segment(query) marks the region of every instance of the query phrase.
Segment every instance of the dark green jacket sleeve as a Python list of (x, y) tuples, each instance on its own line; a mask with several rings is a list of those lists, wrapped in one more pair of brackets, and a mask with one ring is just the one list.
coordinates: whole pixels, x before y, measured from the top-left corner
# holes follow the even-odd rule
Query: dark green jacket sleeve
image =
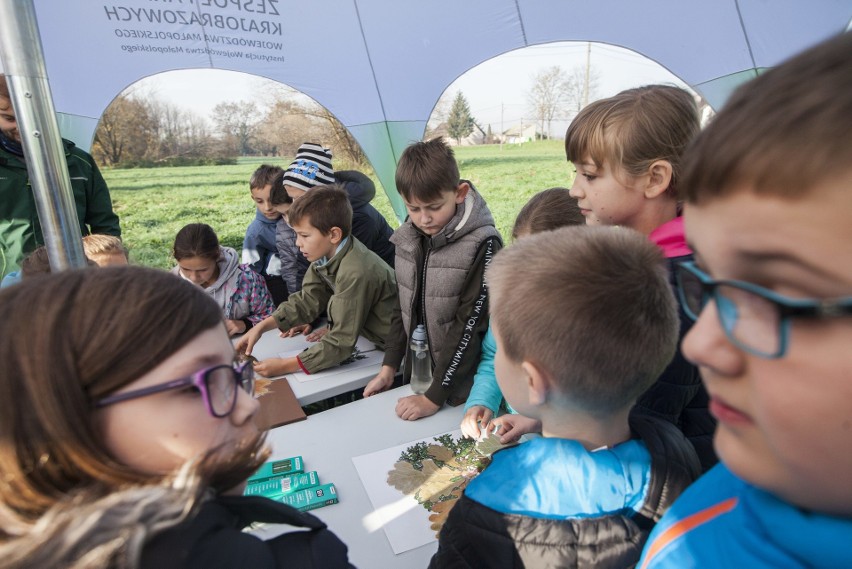
[(118, 216), (114, 212), (110, 194), (107, 185), (94, 160), (89, 154), (75, 147), (66, 155), (72, 186), (79, 182), (86, 183), (84, 210), (81, 215), (80, 209), (81, 203), (77, 201), (79, 221), (88, 228), (88, 232), (94, 234), (105, 234), (120, 237), (121, 233)]
[(316, 271), (316, 267), (312, 263), (305, 276), (301, 290), (291, 294), (285, 302), (280, 305), (272, 314), (279, 329), (283, 331), (288, 330), (294, 326), (313, 322), (325, 309), (331, 296), (331, 291)]

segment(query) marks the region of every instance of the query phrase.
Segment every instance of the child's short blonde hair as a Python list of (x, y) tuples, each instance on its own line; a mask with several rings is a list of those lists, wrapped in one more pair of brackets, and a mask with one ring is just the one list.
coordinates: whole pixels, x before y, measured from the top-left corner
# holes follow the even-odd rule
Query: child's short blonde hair
[(121, 239), (115, 236), (102, 234), (92, 234), (82, 237), (84, 252), (87, 258), (92, 259), (100, 256), (121, 255), (128, 259), (128, 251)]
[(533, 362), (555, 379), (562, 394), (591, 413), (606, 414), (617, 412), (630, 405), (651, 386), (675, 355), (680, 321), (660, 251), (638, 232), (623, 228), (574, 226), (538, 234), (523, 239), (497, 254), (487, 272), (493, 322), (508, 360)]
[(687, 145), (699, 131), (700, 123), (696, 102), (690, 93), (679, 87), (664, 85), (651, 85), (623, 91), (612, 97), (596, 101), (583, 108), (570, 124), (565, 137), (565, 149), (568, 162), (577, 163), (590, 158), (598, 168), (606, 164), (615, 170), (621, 169), (631, 176), (645, 175), (652, 162), (665, 159), (672, 165), (672, 178), (666, 195), (680, 199), (680, 186), (681, 156)]

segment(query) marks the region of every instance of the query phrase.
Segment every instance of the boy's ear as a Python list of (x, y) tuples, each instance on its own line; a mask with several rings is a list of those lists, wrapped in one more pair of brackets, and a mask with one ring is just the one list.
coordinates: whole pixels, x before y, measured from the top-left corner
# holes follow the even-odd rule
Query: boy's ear
[(528, 395), (530, 406), (539, 406), (546, 403), (548, 395), (552, 388), (552, 379), (547, 371), (543, 369), (535, 363), (525, 359), (520, 365), (525, 374), (528, 384)]
[(335, 226), (330, 229), (329, 235), (330, 239), (333, 244), (338, 244), (342, 241), (343, 237), (341, 228)]
[(648, 182), (644, 189), (644, 194), (646, 198), (651, 199), (655, 198), (663, 194), (668, 188), (671, 182), (673, 169), (671, 163), (666, 160), (659, 160), (652, 163), (648, 170)]
[(457, 204), (463, 203), (470, 189), (470, 185), (466, 182), (461, 182), (456, 189), (455, 202)]

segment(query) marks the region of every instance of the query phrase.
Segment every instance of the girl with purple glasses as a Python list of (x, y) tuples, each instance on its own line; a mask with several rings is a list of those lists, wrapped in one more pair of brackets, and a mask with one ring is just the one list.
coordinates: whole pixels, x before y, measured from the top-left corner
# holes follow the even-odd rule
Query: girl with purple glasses
[[(130, 487), (158, 489), (170, 485), (186, 462), (197, 463), (198, 490), (186, 504), (185, 513), (164, 529), (161, 524), (150, 528), (144, 539), (114, 550), (116, 566), (174, 567), (349, 567), (345, 546), (316, 518), (269, 500), (241, 496), (245, 480), (269, 455), (253, 419), (259, 405), (252, 395), (254, 378), (251, 366), (237, 366), (219, 306), (193, 284), (164, 272), (138, 267), (69, 271), (35, 278), (0, 293), (0, 362), (0, 528), (0, 548), (14, 547), (15, 540), (31, 536), (40, 519), (67, 505), (69, 496), (84, 494), (93, 500)], [(254, 521), (282, 523), (307, 529), (264, 542), (240, 530)]]

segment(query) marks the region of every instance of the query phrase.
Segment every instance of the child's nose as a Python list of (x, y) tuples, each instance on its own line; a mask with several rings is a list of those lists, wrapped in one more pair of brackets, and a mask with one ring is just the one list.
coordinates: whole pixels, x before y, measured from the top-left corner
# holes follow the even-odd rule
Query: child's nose
[(736, 376), (741, 372), (742, 360), (742, 352), (730, 342), (722, 327), (715, 302), (708, 302), (683, 340), (681, 346), (682, 353), (688, 360), (696, 365), (712, 369), (716, 375), (729, 376)]
[(252, 419), (259, 409), (259, 402), (253, 396), (238, 388), (237, 400), (230, 416), (231, 422), (236, 426), (240, 426)]
[(576, 179), (572, 184), (571, 188), (569, 190), (569, 195), (573, 198), (578, 199), (584, 197), (584, 192), (580, 189)]

